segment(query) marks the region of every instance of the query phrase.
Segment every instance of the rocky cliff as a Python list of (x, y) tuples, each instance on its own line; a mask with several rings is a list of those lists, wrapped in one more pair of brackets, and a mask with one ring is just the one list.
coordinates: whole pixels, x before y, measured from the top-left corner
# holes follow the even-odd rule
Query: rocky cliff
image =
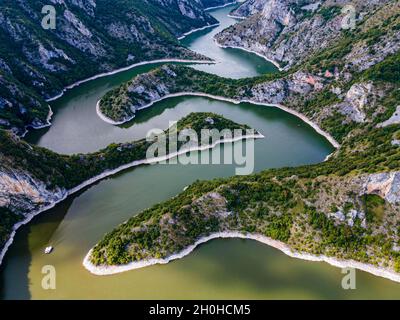
[[(373, 16), (377, 19), (377, 11), (381, 10), (380, 19), (385, 20), (390, 14), (391, 9), (398, 13), (399, 7), (398, 1), (392, 1), (388, 0), (380, 1), (371, 0), (367, 1), (332, 1), (276, 0), (249, 0), (232, 13), (235, 16), (240, 16), (246, 18), (244, 21), (229, 28), (216, 35), (216, 40), (220, 45), (228, 47), (237, 47), (256, 52), (271, 60), (278, 62), (283, 67), (288, 68), (294, 65), (300, 65), (310, 55), (320, 50), (331, 46), (340, 39), (342, 34), (352, 30), (353, 24), (352, 19), (354, 19), (354, 26), (364, 23), (364, 20)], [(382, 36), (383, 43), (378, 43), (379, 49), (394, 51), (389, 48), (392, 44), (387, 43)], [(366, 64), (366, 61), (358, 61), (358, 64)], [(357, 50), (363, 50), (362, 46)]]

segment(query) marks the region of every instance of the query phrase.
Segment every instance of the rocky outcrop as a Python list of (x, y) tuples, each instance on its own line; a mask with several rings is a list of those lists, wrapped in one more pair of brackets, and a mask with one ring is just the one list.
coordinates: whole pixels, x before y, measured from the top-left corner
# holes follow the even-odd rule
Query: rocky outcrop
[(287, 104), (291, 99), (296, 97), (299, 95), (304, 96), (315, 93), (323, 89), (325, 84), (324, 78), (310, 74), (310, 73), (302, 71), (298, 71), (288, 77), (255, 85), (251, 90), (251, 99), (256, 102), (276, 104)]
[(365, 190), (367, 194), (376, 194), (388, 201), (388, 202), (393, 204), (400, 203), (400, 172), (392, 172), (390, 173), (382, 173), (371, 175), (368, 179), (364, 186)]
[(242, 18), (249, 17), (249, 16), (260, 12), (264, 9), (266, 2), (265, 0), (248, 0), (243, 4), (236, 9), (231, 12), (231, 16)]
[(377, 125), (379, 127), (384, 127), (395, 124), (400, 124), (400, 106), (397, 106), (396, 110), (391, 117), (387, 120)]
[(282, 1), (272, 0), (264, 1), (256, 0), (247, 2), (232, 14), (247, 17), (247, 19), (240, 23), (227, 29), (216, 35), (216, 41), (224, 46), (233, 47), (239, 47), (256, 52), (266, 57), (271, 60), (276, 61), (285, 67), (291, 66), (316, 50), (328, 46), (335, 37), (337, 37), (341, 27), (340, 23), (342, 18), (339, 16), (333, 19), (327, 20), (321, 15), (315, 15), (311, 18), (303, 19), (308, 11), (301, 8), (304, 5), (311, 3), (313, 1), (304, 1), (286, 0)]
[(66, 194), (66, 190), (58, 188), (54, 190), (48, 187), (44, 182), (32, 177), (28, 172), (14, 170), (12, 171), (7, 171), (3, 167), (0, 176), (0, 207), (12, 208), (14, 212), (29, 213), (41, 206), (46, 206), (52, 203), (54, 203), (62, 199)]
[(350, 120), (358, 123), (362, 123), (366, 121), (366, 107), (369, 102), (370, 96), (373, 91), (373, 87), (372, 83), (359, 83), (351, 86), (351, 87), (346, 94), (343, 102), (334, 106), (335, 109), (340, 113), (347, 116)]

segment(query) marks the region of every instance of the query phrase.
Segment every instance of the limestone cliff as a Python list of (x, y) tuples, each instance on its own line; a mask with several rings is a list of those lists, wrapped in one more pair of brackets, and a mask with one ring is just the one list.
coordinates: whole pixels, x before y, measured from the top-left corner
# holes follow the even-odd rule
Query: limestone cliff
[[(364, 1), (332, 1), (328, 0), (320, 1), (288, 0), (249, 0), (231, 14), (244, 17), (244, 21), (227, 29), (216, 35), (216, 40), (220, 45), (228, 47), (237, 47), (256, 52), (278, 63), (286, 69), (295, 65), (299, 65), (313, 53), (333, 45), (341, 38), (342, 33), (353, 30), (348, 19), (353, 18), (354, 11), (354, 27), (372, 16), (371, 23), (376, 23), (387, 18), (394, 12), (398, 12), (400, 7), (398, 1), (389, 0), (379, 1), (372, 0)], [(358, 66), (365, 69), (371, 65), (371, 60), (379, 59), (382, 52), (394, 53), (398, 48), (398, 41), (388, 40), (382, 31), (382, 39), (373, 45), (369, 43), (349, 44), (349, 49), (353, 49), (347, 56)], [(400, 39), (397, 29), (395, 39)], [(370, 56), (364, 53), (369, 50)]]

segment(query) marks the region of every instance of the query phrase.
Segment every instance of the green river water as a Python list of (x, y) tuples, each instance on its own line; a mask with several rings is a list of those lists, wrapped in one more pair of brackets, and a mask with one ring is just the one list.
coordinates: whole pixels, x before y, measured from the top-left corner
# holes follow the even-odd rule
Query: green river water
[[(214, 240), (202, 245), (187, 257), (162, 266), (158, 265), (111, 276), (94, 276), (82, 267), (82, 261), (87, 252), (105, 233), (142, 210), (176, 195), (195, 180), (231, 176), (235, 174), (233, 165), (164, 165), (160, 164), (127, 170), (115, 176), (103, 180), (70, 197), (51, 210), (38, 216), (29, 224), (19, 230), (1, 268), (0, 277), (0, 296), (4, 299), (231, 299), (323, 298), (333, 299), (382, 298), (400, 298), (400, 285), (357, 270), (357, 290), (343, 290), (341, 286), (342, 271), (326, 264), (293, 259), (274, 249), (255, 241), (234, 239)], [(155, 65), (141, 67), (86, 83), (69, 91), (61, 98), (51, 103), (55, 114), (50, 128), (30, 132), (26, 140), (62, 153), (92, 152), (113, 142), (131, 141), (144, 137), (150, 128), (166, 129), (171, 120), (176, 120), (194, 111), (212, 111), (238, 122), (247, 124), (265, 134), (265, 139), (255, 141), (255, 172), (274, 167), (291, 166), (321, 162), (334, 149), (327, 141), (299, 119), (278, 109), (247, 104), (238, 105), (197, 97), (185, 97), (169, 99), (141, 112), (134, 121), (123, 126), (112, 126), (100, 120), (95, 113), (95, 103), (105, 92), (135, 75), (153, 69)], [(236, 21), (226, 16), (233, 7), (227, 7), (210, 12), (222, 23), (219, 27), (194, 33), (181, 41), (187, 46), (216, 60), (216, 65), (198, 65), (194, 68), (233, 78), (248, 77), (276, 71), (275, 67), (258, 56), (234, 49), (220, 49), (212, 41), (213, 35)], [(41, 285), (43, 275), (41, 271), (44, 265), (54, 265), (57, 273), (57, 290), (44, 290)], [(45, 255), (42, 250), (50, 244), (55, 248), (51, 255)], [(220, 152), (231, 145), (225, 145), (206, 152)]]

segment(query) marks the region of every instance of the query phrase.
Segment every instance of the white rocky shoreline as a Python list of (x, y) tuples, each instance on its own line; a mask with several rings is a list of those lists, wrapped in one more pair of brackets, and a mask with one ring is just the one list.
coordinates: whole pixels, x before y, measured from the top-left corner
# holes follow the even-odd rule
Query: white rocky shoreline
[(219, 26), (221, 24), (219, 23), (214, 23), (216, 24), (207, 25), (199, 28), (193, 29), (185, 33), (181, 36), (176, 39), (180, 40), (184, 39), (187, 36), (195, 32), (203, 30), (210, 28)]
[[(63, 88), (61, 92), (53, 97), (49, 98), (44, 101), (51, 102), (56, 100), (60, 98), (69, 90), (79, 86), (84, 83), (100, 78), (112, 75), (132, 69), (136, 67), (150, 64), (165, 63), (175, 62), (180, 63), (185, 63), (208, 64), (213, 64), (216, 62), (212, 60), (198, 60), (178, 59), (173, 58), (169, 59), (161, 59), (144, 61), (140, 62), (118, 69), (105, 73), (101, 73), (85, 79), (76, 82)], [(51, 120), (54, 113), (53, 112), (50, 105), (48, 105), (49, 110), (48, 115), (46, 119), (46, 123), (42, 125), (38, 126), (32, 125), (32, 124), (25, 126), (25, 131), (21, 135), (21, 137), (25, 137), (28, 132), (28, 128), (36, 129), (42, 129), (48, 127), (52, 125)], [(108, 122), (105, 118), (104, 121)], [(112, 124), (118, 124), (117, 122)], [(210, 27), (209, 25), (205, 27)]]
[(96, 266), (90, 262), (90, 256), (93, 249), (90, 250), (83, 260), (83, 266), (90, 272), (95, 275), (111, 275), (137, 269), (159, 264), (166, 264), (174, 260), (180, 259), (190, 254), (196, 247), (213, 239), (228, 238), (238, 238), (258, 241), (279, 250), (290, 257), (305, 260), (317, 262), (325, 262), (333, 266), (340, 268), (353, 268), (364, 271), (371, 274), (391, 280), (396, 282), (400, 282), (400, 274), (391, 270), (369, 264), (359, 262), (352, 260), (344, 260), (326, 256), (324, 255), (316, 255), (305, 253), (295, 252), (286, 244), (280, 241), (261, 235), (245, 234), (235, 231), (226, 231), (211, 234), (211, 235), (201, 238), (192, 245), (180, 252), (173, 254), (166, 258), (162, 259), (148, 259), (123, 265), (109, 266)]
[[(297, 117), (309, 125), (319, 134), (325, 137), (336, 149), (340, 148), (340, 144), (328, 133), (323, 130), (315, 123), (302, 114), (283, 105), (279, 104), (263, 103), (245, 99), (238, 100), (204, 93), (194, 92), (180, 92), (166, 95), (160, 98), (155, 100), (144, 106), (137, 109), (142, 110), (152, 106), (153, 104), (169, 98), (185, 96), (198, 96), (210, 98), (216, 100), (224, 101), (236, 104), (244, 103), (248, 103), (270, 107), (276, 107)], [(97, 102), (96, 110), (98, 115), (102, 120), (114, 125), (118, 125), (122, 124), (131, 120), (135, 117), (134, 115), (121, 121), (115, 121), (109, 118), (103, 114), (100, 110), (99, 105), (100, 101)]]
[[(214, 38), (213, 40), (218, 47), (226, 49), (227, 48), (229, 48), (241, 50), (254, 54), (262, 58), (271, 63), (277, 67), (279, 71), (284, 71), (285, 69), (286, 68), (282, 68), (278, 62), (274, 60), (268, 58), (260, 53), (251, 50), (243, 47), (227, 45), (223, 45), (221, 44)], [(232, 18), (241, 19), (246, 19), (244, 18), (231, 16)]]
[(248, 18), (244, 16), (238, 16), (230, 14), (228, 14), (228, 17), (236, 19), (244, 20)]
[(78, 81), (72, 84), (65, 87), (62, 92), (55, 96), (51, 98), (46, 99), (47, 103), (58, 99), (62, 97), (66, 91), (74, 88), (84, 83), (100, 78), (112, 75), (132, 69), (136, 67), (150, 64), (165, 63), (173, 62), (182, 63), (188, 63), (209, 64), (213, 64), (216, 62), (212, 60), (193, 60), (185, 59), (168, 58), (164, 59), (149, 60), (140, 62), (121, 68), (107, 72), (98, 74), (88, 78)]
[(14, 225), (11, 233), (7, 241), (0, 252), (0, 266), (8, 249), (13, 242), (16, 232), (20, 227), (28, 223), (36, 216), (55, 207), (58, 204), (63, 201), (69, 196), (98, 181), (127, 169), (138, 166), (152, 164), (168, 160), (188, 152), (209, 150), (220, 144), (237, 142), (243, 140), (264, 138), (263, 134), (256, 132), (258, 133), (239, 136), (229, 139), (220, 139), (209, 145), (195, 147), (185, 148), (176, 152), (165, 155), (165, 156), (148, 159), (137, 160), (114, 169), (107, 170), (100, 174), (87, 180), (75, 187), (69, 190), (60, 190), (58, 198), (59, 199), (35, 211), (28, 214), (24, 220), (19, 222)]
[(222, 5), (210, 7), (205, 8), (204, 11), (214, 10), (215, 9), (222, 8), (232, 5), (242, 2), (240, 1), (234, 1), (232, 2), (226, 3)]

